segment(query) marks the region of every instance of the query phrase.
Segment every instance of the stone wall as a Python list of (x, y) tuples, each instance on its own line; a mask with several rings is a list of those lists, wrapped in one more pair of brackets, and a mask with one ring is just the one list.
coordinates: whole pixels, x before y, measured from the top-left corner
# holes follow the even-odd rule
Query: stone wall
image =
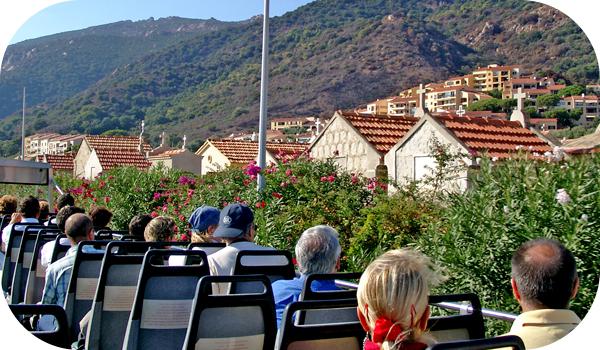
[(333, 120), (323, 134), (311, 148), (311, 157), (318, 160), (323, 160), (332, 159), (348, 172), (361, 173), (368, 177), (375, 177), (375, 167), (379, 164), (379, 154), (342, 118), (338, 117)]

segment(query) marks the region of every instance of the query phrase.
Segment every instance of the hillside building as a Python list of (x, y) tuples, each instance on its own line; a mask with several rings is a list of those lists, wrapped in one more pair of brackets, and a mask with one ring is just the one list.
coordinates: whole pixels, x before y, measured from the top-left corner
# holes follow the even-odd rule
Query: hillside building
[(582, 110), (582, 114), (579, 120), (575, 121), (575, 125), (580, 125), (586, 127), (590, 127), (594, 125), (596, 121), (600, 118), (600, 108), (599, 101), (600, 97), (595, 95), (586, 95), (584, 94), (580, 96), (571, 96), (563, 98), (560, 102), (559, 107), (565, 108), (569, 110), (578, 109)]
[(201, 171), (201, 157), (186, 149), (186, 135), (183, 136), (183, 144), (181, 148), (173, 148), (168, 146), (169, 144), (168, 136), (163, 132), (161, 135), (161, 144), (156, 148), (146, 153), (146, 159), (150, 162), (152, 167), (157, 167), (161, 166), (168, 170), (175, 169), (189, 172), (200, 175)]
[(46, 154), (53, 155), (61, 155), (81, 144), (81, 143), (85, 135), (63, 135), (55, 133), (42, 133), (25, 137), (25, 158), (34, 158), (38, 156)]
[(492, 64), (485, 67), (480, 67), (472, 72), (473, 78), (473, 88), (477, 90), (485, 92), (486, 91), (498, 90), (503, 91), (504, 89), (505, 83), (514, 78), (519, 78), (522, 70), (520, 66), (501, 66), (496, 64)]

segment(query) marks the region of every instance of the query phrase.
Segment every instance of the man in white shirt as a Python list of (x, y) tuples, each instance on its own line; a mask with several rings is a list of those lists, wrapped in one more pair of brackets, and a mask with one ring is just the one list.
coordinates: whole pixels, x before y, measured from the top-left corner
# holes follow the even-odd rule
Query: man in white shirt
[[(85, 210), (81, 208), (67, 205), (59, 210), (56, 216), (56, 223), (58, 228), (60, 232), (65, 233), (65, 224), (68, 218), (72, 215), (78, 213), (85, 213)], [(40, 259), (41, 265), (45, 268), (49, 266), (51, 262), (52, 254), (53, 253), (56, 241), (52, 239), (52, 241), (45, 243), (42, 247), (40, 255)], [(65, 237), (60, 240), (60, 245), (70, 245), (69, 239)]]
[(22, 200), (20, 204), (18, 213), (14, 213), (11, 218), (11, 222), (3, 229), (2, 234), (2, 243), (1, 248), (2, 252), (6, 251), (12, 228), (15, 224), (22, 223), (32, 223), (36, 224), (39, 223), (38, 219), (40, 212), (40, 207), (38, 199), (32, 196), (28, 196)]
[(512, 276), (511, 283), (514, 296), (519, 303), (523, 311), (514, 322), (509, 333), (521, 337), (527, 349), (535, 349), (552, 343), (570, 333), (581, 321), (575, 313), (568, 309), (570, 300), (574, 298), (579, 288), (579, 280), (577, 272), (575, 259), (571, 252), (557, 241), (548, 239), (537, 239), (524, 243), (514, 254), (512, 260)]
[[(208, 256), (210, 271), (211, 275), (233, 275), (237, 253), (243, 250), (273, 250), (273, 248), (260, 246), (254, 243), (255, 231), (255, 227), (253, 222), (254, 218), (252, 210), (245, 205), (235, 203), (227, 206), (221, 212), (217, 229), (213, 232), (213, 237), (220, 238), (228, 245), (226, 247)], [(227, 293), (228, 284), (219, 284), (214, 291), (215, 294), (223, 294)]]

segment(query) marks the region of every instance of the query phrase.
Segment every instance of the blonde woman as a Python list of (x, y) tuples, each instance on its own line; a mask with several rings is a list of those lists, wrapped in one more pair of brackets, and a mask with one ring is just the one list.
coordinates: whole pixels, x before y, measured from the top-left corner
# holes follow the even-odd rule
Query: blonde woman
[(433, 343), (432, 339), (426, 336), (425, 332), (430, 313), (428, 302), (429, 286), (439, 282), (440, 278), (433, 270), (429, 258), (418, 252), (408, 249), (389, 251), (380, 256), (367, 267), (360, 280), (357, 292), (358, 304), (358, 317), (367, 334), (364, 345), (364, 350), (423, 350)]

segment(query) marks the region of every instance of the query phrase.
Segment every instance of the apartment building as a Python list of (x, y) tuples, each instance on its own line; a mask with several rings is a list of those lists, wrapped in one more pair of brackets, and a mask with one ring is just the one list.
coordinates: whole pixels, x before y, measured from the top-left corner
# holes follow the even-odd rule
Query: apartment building
[(500, 66), (496, 64), (492, 64), (485, 67), (481, 67), (472, 72), (473, 78), (473, 87), (475, 90), (484, 91), (498, 90), (503, 91), (505, 83), (514, 78), (520, 78), (522, 70), (520, 66)]

